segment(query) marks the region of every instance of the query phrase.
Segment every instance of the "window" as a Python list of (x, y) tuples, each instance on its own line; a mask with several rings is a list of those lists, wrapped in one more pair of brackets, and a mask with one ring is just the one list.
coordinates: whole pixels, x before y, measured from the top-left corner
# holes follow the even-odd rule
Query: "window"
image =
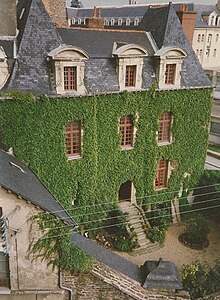
[(81, 121), (73, 121), (66, 124), (65, 132), (66, 146), (66, 153), (69, 158), (74, 157), (72, 158), (81, 156)]
[(199, 49), (196, 49), (196, 54), (198, 58), (199, 55)]
[(125, 84), (126, 87), (131, 87), (133, 86), (134, 88), (136, 81), (136, 66), (134, 65), (130, 66), (126, 66)]
[(165, 78), (165, 84), (174, 84), (175, 80), (176, 66), (176, 64), (168, 64), (166, 65)]
[(78, 25), (81, 25), (82, 21), (82, 19), (80, 18), (78, 18)]
[(209, 34), (208, 36), (207, 43), (209, 43), (210, 44), (212, 40), (212, 34)]
[(213, 57), (216, 57), (216, 54), (217, 50), (215, 48), (213, 52)]
[(129, 116), (124, 116), (120, 118), (120, 124), (121, 142), (121, 146), (124, 147), (133, 147), (133, 122), (132, 117), (128, 115)]
[(139, 18), (136, 17), (134, 20), (134, 26), (138, 26), (139, 22)]
[(114, 26), (115, 24), (115, 19), (113, 17), (111, 20), (111, 26)]
[(198, 34), (197, 42), (200, 42), (201, 38), (201, 36), (202, 35)]
[(202, 49), (200, 49), (199, 55), (202, 56)]
[(122, 19), (120, 19), (122, 18), (118, 19), (118, 26), (121, 26), (122, 24)]
[(167, 186), (167, 182), (168, 166), (168, 161), (166, 160), (160, 160), (157, 167), (157, 174), (155, 184), (156, 189), (165, 188)]
[(77, 68), (72, 66), (70, 67), (64, 67), (64, 89), (65, 91), (74, 90), (76, 91), (77, 89)]
[(201, 37), (201, 42), (204, 42), (204, 37), (205, 37), (203, 33)]
[(109, 26), (109, 21), (106, 19), (104, 19), (104, 24), (105, 26)]
[(171, 131), (172, 117), (172, 113), (170, 112), (164, 112), (160, 118), (159, 123), (158, 138), (158, 142), (171, 142)]
[(219, 34), (216, 34), (216, 42), (218, 42), (219, 38)]
[(126, 18), (126, 26), (129, 26), (130, 24), (130, 20), (131, 22), (130, 18)]
[(206, 57), (209, 58), (210, 53), (210, 49), (208, 49), (210, 48), (206, 49)]

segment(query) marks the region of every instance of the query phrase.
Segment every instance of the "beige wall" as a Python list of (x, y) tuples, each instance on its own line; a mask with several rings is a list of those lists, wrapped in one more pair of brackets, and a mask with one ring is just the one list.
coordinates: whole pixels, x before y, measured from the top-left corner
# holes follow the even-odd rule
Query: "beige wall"
[[(194, 50), (198, 57), (203, 69), (213, 69), (219, 68), (220, 70), (220, 28), (218, 27), (213, 27), (211, 28), (196, 28), (194, 32), (193, 43), (192, 45)], [(210, 33), (212, 35), (211, 40), (209, 43), (208, 37)], [(198, 35), (200, 35), (200, 41), (198, 41)], [(202, 35), (204, 35), (204, 42), (202, 39)], [(209, 48), (209, 55), (207, 55), (207, 52)], [(216, 54), (214, 54), (215, 50), (216, 48)]]
[[(40, 212), (40, 210), (36, 208), (30, 203), (28, 203), (22, 199), (18, 199), (16, 195), (9, 193), (4, 189), (0, 187), (0, 206), (2, 209), (4, 217), (8, 218), (9, 223), (8, 238), (8, 247), (10, 256), (9, 261), (11, 290), (20, 290), (24, 291), (31, 290), (58, 290), (58, 269), (52, 270), (51, 266), (47, 268), (47, 264), (39, 259), (33, 259), (33, 255), (29, 251), (30, 242), (34, 236), (39, 234), (35, 231), (31, 231), (31, 222), (29, 221), (30, 217)], [(59, 299), (64, 299), (60, 294)], [(18, 230), (17, 233), (12, 229)], [(49, 300), (51, 298), (44, 298)]]

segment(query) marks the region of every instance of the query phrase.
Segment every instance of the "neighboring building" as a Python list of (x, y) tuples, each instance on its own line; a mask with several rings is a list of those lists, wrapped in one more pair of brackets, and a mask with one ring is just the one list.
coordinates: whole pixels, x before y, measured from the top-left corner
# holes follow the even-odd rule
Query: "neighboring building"
[(36, 258), (31, 251), (31, 245), (37, 238), (41, 236), (41, 233), (36, 231), (36, 226), (31, 218), (40, 213), (51, 213), (56, 217), (61, 219), (66, 223), (75, 228), (76, 224), (65, 210), (54, 198), (31, 170), (20, 161), (13, 156), (0, 149), (0, 220), (1, 224), (0, 251), (0, 297), (7, 297), (4, 299), (13, 299), (8, 296), (4, 296), (5, 293), (13, 297), (20, 297), (17, 299), (27, 299), (27, 295), (36, 297), (33, 299), (64, 299), (64, 291), (60, 289), (58, 285), (59, 279), (59, 270), (48, 266), (46, 262)]

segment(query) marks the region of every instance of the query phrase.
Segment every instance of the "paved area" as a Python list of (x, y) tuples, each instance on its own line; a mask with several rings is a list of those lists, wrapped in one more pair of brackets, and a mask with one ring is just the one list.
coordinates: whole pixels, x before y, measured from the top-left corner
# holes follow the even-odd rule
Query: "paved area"
[(220, 158), (214, 157), (208, 154), (207, 153), (205, 165), (205, 169), (212, 170), (220, 170)]

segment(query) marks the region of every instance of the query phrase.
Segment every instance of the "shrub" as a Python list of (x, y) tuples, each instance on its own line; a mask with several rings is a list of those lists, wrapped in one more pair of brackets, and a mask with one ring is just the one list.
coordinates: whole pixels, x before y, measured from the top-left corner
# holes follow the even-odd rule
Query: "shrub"
[(213, 268), (207, 267), (209, 266), (205, 264), (201, 264), (201, 263), (197, 261), (192, 263), (192, 264), (187, 265), (183, 265), (181, 269), (181, 274), (183, 286), (184, 289), (189, 290), (192, 300), (203, 297), (206, 295), (212, 294), (220, 289), (220, 260), (218, 260)]
[(194, 223), (190, 223), (187, 227), (184, 234), (184, 238), (187, 243), (194, 245), (202, 246), (207, 240), (208, 233), (210, 232), (209, 227), (207, 223), (204, 219), (198, 219), (200, 220), (196, 220)]

